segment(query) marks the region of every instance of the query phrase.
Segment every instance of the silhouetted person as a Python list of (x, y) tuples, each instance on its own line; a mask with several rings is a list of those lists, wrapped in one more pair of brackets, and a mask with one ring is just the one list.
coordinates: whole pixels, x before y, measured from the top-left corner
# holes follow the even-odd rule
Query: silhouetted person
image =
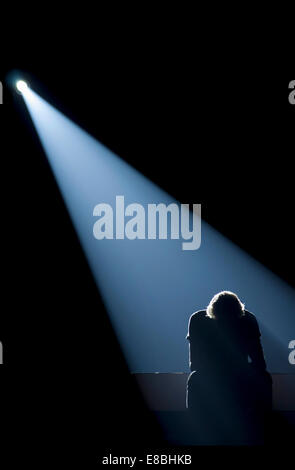
[(260, 340), (261, 335), (257, 321), (254, 315), (247, 311), (237, 296), (233, 292), (224, 291), (215, 295), (206, 310), (198, 311), (190, 317), (187, 337), (190, 347), (190, 367), (192, 372), (189, 377), (187, 387), (187, 406), (194, 420), (199, 439), (205, 443), (256, 443), (260, 442), (262, 438), (262, 425), (265, 414), (271, 407), (271, 397), (272, 393), (271, 377), (266, 370), (266, 365)]

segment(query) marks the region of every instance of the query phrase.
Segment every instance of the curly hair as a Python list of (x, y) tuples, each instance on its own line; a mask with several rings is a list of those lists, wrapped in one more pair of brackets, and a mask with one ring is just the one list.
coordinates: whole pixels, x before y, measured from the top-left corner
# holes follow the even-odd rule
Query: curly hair
[(237, 295), (232, 292), (228, 291), (223, 291), (216, 294), (211, 300), (206, 310), (206, 315), (212, 319), (217, 319), (223, 317), (239, 318), (245, 315), (245, 306), (240, 300)]

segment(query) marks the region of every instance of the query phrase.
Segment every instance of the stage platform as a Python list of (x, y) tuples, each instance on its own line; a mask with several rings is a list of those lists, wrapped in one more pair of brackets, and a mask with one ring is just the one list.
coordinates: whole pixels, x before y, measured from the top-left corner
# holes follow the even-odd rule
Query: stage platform
[[(178, 373), (159, 373), (139, 373), (133, 374), (135, 377), (144, 398), (149, 408), (156, 411), (182, 411), (186, 409), (186, 387), (187, 379), (189, 374), (180, 372)], [(272, 374), (273, 382), (273, 409), (276, 411), (295, 411), (295, 374)]]

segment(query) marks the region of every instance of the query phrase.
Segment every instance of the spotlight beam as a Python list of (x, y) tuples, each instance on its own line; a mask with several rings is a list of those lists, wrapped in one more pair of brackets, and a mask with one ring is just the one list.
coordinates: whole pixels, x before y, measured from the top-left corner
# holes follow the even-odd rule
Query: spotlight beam
[(216, 292), (223, 290), (232, 290), (246, 303), (246, 307), (256, 315), (259, 322), (266, 325), (283, 351), (280, 361), (270, 337), (263, 335), (267, 362), (270, 372), (288, 373), (292, 367), (288, 361), (288, 343), (294, 338), (295, 324), (294, 316), (295, 306), (295, 291), (275, 275), (207, 224), (202, 221), (202, 242), (200, 250), (183, 252), (180, 247), (181, 240), (146, 240), (112, 239), (96, 240), (93, 235), (93, 209), (100, 202), (113, 206), (117, 195), (124, 195), (127, 204), (135, 202), (144, 206), (149, 203), (162, 203), (169, 204), (175, 202), (170, 196), (118, 157), (43, 99), (31, 89), (21, 85), (23, 97), (69, 212), (115, 330), (132, 372), (163, 372), (188, 371), (188, 347), (185, 339), (189, 316), (196, 310), (205, 307)]

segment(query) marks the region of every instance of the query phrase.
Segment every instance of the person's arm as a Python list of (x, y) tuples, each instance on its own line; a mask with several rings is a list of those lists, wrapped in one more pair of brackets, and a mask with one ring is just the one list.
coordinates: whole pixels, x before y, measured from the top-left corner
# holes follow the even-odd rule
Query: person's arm
[(256, 336), (252, 338), (251, 338), (249, 342), (249, 355), (251, 359), (252, 363), (252, 366), (260, 370), (266, 370), (266, 364), (263, 352), (262, 344), (261, 343), (260, 336)]
[(188, 337), (189, 341), (189, 366), (191, 371), (193, 371), (197, 369), (196, 356), (196, 354), (194, 352), (194, 345), (190, 340)]
[(188, 327), (188, 333), (186, 337), (186, 338), (189, 342), (189, 366), (191, 371), (193, 371), (197, 369), (196, 356), (197, 358), (197, 350), (195, 334), (195, 316), (194, 314), (190, 317)]
[(262, 346), (261, 341), (261, 335), (258, 323), (254, 315), (249, 314), (250, 326), (248, 348), (248, 354), (252, 362), (252, 366), (258, 370), (265, 371), (266, 369), (266, 364), (265, 360)]

